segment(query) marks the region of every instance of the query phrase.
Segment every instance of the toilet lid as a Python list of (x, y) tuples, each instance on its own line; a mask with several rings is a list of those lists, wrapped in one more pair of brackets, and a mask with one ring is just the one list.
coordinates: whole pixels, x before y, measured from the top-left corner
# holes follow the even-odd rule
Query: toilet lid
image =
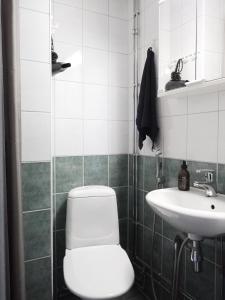
[(103, 246), (94, 246), (81, 248), (77, 248), (72, 250), (66, 250), (66, 254), (64, 258), (64, 277), (66, 285), (71, 292), (82, 298), (99, 299), (111, 298), (119, 296), (127, 292), (134, 282), (134, 271), (127, 254), (119, 245), (107, 245)]

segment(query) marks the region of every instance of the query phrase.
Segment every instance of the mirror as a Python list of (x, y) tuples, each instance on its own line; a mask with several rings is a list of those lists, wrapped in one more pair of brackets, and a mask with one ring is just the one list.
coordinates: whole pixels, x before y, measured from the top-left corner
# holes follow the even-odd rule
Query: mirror
[(196, 80), (196, 70), (197, 28), (197, 20), (196, 16), (197, 10), (197, 0), (161, 0), (159, 3), (159, 91), (165, 90), (165, 85), (171, 78), (171, 73), (175, 70), (178, 59), (182, 59), (183, 63), (183, 69), (181, 73), (181, 79), (184, 80), (192, 81)]
[(197, 9), (197, 63), (196, 67), (197, 73), (197, 80), (205, 79), (208, 80), (212, 80), (221, 78), (225, 76), (225, 0), (198, 0)]

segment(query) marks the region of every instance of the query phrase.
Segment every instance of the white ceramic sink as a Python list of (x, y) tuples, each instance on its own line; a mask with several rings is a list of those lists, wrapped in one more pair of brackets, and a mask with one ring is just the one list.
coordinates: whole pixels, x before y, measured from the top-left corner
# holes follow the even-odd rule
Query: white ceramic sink
[(188, 233), (190, 239), (195, 240), (200, 240), (205, 237), (213, 237), (225, 233), (225, 195), (218, 194), (217, 197), (205, 197), (205, 191), (191, 187), (190, 191), (179, 191), (178, 188), (168, 188), (166, 189), (160, 189), (149, 192), (146, 196), (147, 203), (151, 206), (155, 213), (159, 215), (167, 222), (180, 231)]

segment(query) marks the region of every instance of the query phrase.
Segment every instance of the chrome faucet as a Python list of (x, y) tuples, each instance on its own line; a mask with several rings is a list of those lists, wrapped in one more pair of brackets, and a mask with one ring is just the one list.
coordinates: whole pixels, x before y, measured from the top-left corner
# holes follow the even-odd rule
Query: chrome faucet
[(213, 180), (215, 170), (207, 169), (199, 169), (195, 172), (199, 174), (201, 173), (205, 173), (204, 178), (205, 176), (205, 181), (195, 181), (193, 184), (193, 186), (197, 188), (204, 189), (207, 197), (216, 197), (217, 195), (215, 190), (211, 184), (212, 184), (214, 179)]

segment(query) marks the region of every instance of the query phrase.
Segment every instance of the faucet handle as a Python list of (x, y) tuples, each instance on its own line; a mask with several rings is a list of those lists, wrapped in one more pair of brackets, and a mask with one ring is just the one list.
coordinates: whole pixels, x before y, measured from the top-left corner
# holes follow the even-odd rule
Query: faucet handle
[(211, 169), (198, 169), (197, 168), (196, 173), (201, 174), (201, 173), (205, 173), (205, 176), (204, 174), (206, 181), (206, 183), (211, 183), (213, 182), (213, 178), (214, 176), (215, 170)]

